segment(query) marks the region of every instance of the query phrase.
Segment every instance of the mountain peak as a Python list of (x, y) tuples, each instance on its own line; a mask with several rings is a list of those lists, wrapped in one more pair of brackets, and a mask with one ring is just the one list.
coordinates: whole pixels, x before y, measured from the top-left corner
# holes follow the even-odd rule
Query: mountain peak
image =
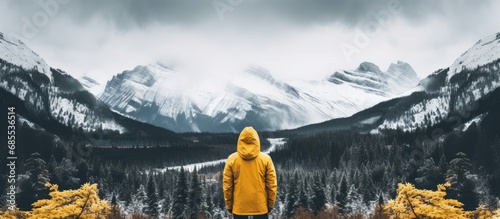
[(378, 73), (382, 73), (382, 72), (378, 66), (373, 63), (364, 61), (360, 64), (356, 70), (362, 72), (369, 72)]
[(257, 77), (267, 81), (270, 80), (274, 80), (274, 78), (268, 70), (264, 68), (256, 66), (250, 66), (246, 68), (245, 72), (249, 74)]
[(48, 76), (52, 82), (52, 73), (49, 66), (47, 64), (38, 54), (33, 51), (28, 47), (20, 40), (6, 34), (0, 33), (0, 58), (8, 62), (21, 67), (28, 70), (34, 69)]
[(465, 69), (473, 69), (478, 67), (492, 62), (496, 60), (500, 59), (500, 32), (495, 33), (478, 41), (458, 58), (454, 62), (450, 68), (447, 79), (447, 82), (454, 75), (459, 73)]
[(368, 93), (373, 93), (384, 96), (390, 96), (393, 94), (399, 94), (418, 85), (419, 80), (413, 68), (407, 63), (398, 60), (396, 64), (392, 63), (386, 72), (382, 72), (378, 66), (370, 62), (362, 62), (356, 70), (341, 70), (337, 71), (327, 79), (330, 82), (337, 84), (346, 84), (356, 88), (361, 89)]

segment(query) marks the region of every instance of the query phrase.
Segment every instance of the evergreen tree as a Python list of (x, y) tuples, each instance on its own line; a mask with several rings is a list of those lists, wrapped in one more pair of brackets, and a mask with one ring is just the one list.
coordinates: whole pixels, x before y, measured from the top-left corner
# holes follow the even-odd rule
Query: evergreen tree
[(34, 152), (26, 161), (24, 165), (28, 178), (19, 185), (21, 190), (18, 196), (17, 202), (17, 206), (22, 210), (30, 210), (32, 203), (38, 200), (48, 198), (49, 191), (45, 184), (49, 182), (49, 173), (47, 169), (45, 161), (40, 158), (40, 154)]
[(168, 195), (167, 194), (165, 198), (164, 198), (162, 206), (161, 211), (164, 215), (168, 215), (170, 210), (171, 200), (170, 196)]
[(198, 218), (198, 215), (201, 211), (204, 206), (204, 196), (203, 192), (202, 187), (199, 181), (199, 177), (197, 173), (196, 168), (192, 176), (191, 183), (189, 191), (188, 198), (187, 210), (189, 218), (194, 219)]
[(449, 167), (446, 175), (446, 179), (451, 185), (447, 192), (447, 198), (455, 199), (459, 201), (464, 204), (464, 210), (473, 210), (477, 208), (479, 201), (476, 193), (475, 192), (475, 187), (474, 182), (470, 179), (473, 177), (470, 172), (472, 167), (471, 161), (468, 159), (464, 153), (461, 152), (456, 155), (456, 158), (450, 161)]
[(343, 176), (341, 181), (339, 190), (337, 196), (337, 200), (340, 214), (341, 212), (342, 214), (345, 210), (347, 203), (348, 190), (347, 186), (347, 182), (344, 176)]
[(76, 177), (75, 176), (77, 172), (77, 170), (75, 166), (71, 161), (71, 159), (67, 158), (63, 158), (61, 162), (56, 166), (54, 171), (55, 178), (54, 180), (59, 183), (59, 187), (63, 190), (74, 189), (78, 188), (80, 184), (80, 179)]
[(312, 189), (312, 193), (311, 197), (310, 204), (311, 209), (315, 215), (324, 210), (326, 202), (326, 198), (322, 184), (319, 177), (315, 177), (314, 184)]
[(112, 199), (111, 202), (111, 215), (113, 218), (117, 218), (117, 215), (118, 217), (120, 213), (119, 210), (116, 196), (117, 195), (113, 193)]
[(184, 214), (187, 212), (185, 212), (187, 204), (188, 192), (187, 177), (183, 167), (181, 167), (180, 173), (177, 180), (176, 185), (174, 192), (172, 211), (172, 217), (175, 219), (183, 219), (188, 216)]
[(297, 207), (301, 208), (308, 209), (308, 188), (307, 181), (304, 180), (304, 183), (303, 183), (299, 192), (299, 197)]
[(332, 204), (335, 204), (336, 200), (336, 196), (337, 190), (336, 192), (336, 187), (335, 185), (331, 185), (330, 198)]
[(347, 200), (346, 208), (347, 208), (349, 213), (362, 213), (362, 209), (363, 201), (362, 197), (359, 193), (357, 189), (353, 183), (350, 188), (348, 193)]
[(123, 199), (125, 206), (129, 206), (129, 205), (132, 201), (132, 192), (130, 188), (128, 187), (124, 187), (122, 191)]
[(145, 213), (149, 214), (152, 218), (158, 218), (159, 214), (158, 205), (158, 198), (156, 192), (156, 185), (154, 177), (154, 173), (150, 170), (149, 178), (147, 184), (147, 197), (146, 202), (147, 204)]
[(209, 217), (213, 214), (214, 204), (213, 206), (212, 200), (212, 196), (210, 191), (206, 196), (206, 202), (207, 212), (210, 213)]
[(286, 196), (286, 206), (285, 213), (288, 218), (292, 217), (294, 215), (297, 204), (297, 185), (298, 177), (297, 173), (295, 173), (293, 179), (289, 179), (288, 190)]
[(83, 182), (88, 182), (89, 176), (89, 166), (86, 160), (81, 160), (79, 164), (78, 164), (76, 168), (77, 168), (77, 172), (75, 176), (81, 180), (78, 181)]
[(435, 188), (439, 184), (443, 184), (445, 181), (444, 176), (441, 171), (439, 167), (435, 165), (434, 160), (431, 158), (427, 159), (425, 159), (423, 164), (417, 171), (419, 177), (415, 179), (415, 184), (418, 188), (430, 190)]
[(133, 213), (143, 214), (147, 207), (146, 206), (147, 195), (145, 189), (143, 185), (140, 185), (137, 191), (133, 197), (132, 196), (131, 208)]
[(365, 205), (369, 206), (371, 201), (374, 201), (376, 198), (376, 194), (374, 190), (374, 187), (371, 175), (370, 175), (368, 170), (367, 170), (363, 172), (362, 182), (358, 190), (358, 193), (363, 196), (362, 197)]

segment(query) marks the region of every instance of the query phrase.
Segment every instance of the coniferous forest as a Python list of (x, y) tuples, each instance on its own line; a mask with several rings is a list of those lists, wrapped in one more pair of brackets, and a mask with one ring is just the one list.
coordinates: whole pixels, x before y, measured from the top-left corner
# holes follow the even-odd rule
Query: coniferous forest
[[(431, 141), (424, 130), (419, 133), (400, 133), (389, 135), (355, 134), (348, 132), (328, 132), (311, 135), (262, 132), (261, 138), (283, 135), (287, 143), (270, 154), (275, 164), (278, 176), (278, 199), (273, 215), (278, 218), (386, 218), (393, 217), (408, 218), (402, 214), (398, 216), (397, 209), (409, 204), (418, 211), (420, 205), (429, 204), (422, 212), (438, 210), (444, 205), (448, 205), (464, 218), (483, 218), (477, 215), (495, 215), (500, 195), (500, 149), (500, 138), (479, 130), (496, 126), (483, 127), (489, 123), (483, 123), (481, 127), (474, 124), (465, 132), (458, 132), (439, 136), (440, 141)], [(94, 194), (95, 205), (103, 204), (96, 213), (87, 206), (75, 205), (88, 215), (98, 214), (108, 218), (122, 218), (131, 216), (135, 218), (226, 218), (221, 179), (223, 164), (191, 170), (168, 170), (161, 167), (204, 161), (198, 154), (198, 160), (175, 159), (179, 154), (183, 157), (198, 153), (205, 153), (206, 159), (226, 157), (235, 150), (236, 134), (186, 133), (185, 138), (207, 141), (207, 145), (191, 149), (171, 149), (163, 153), (172, 154), (163, 160), (150, 159), (148, 153), (158, 153), (161, 148), (139, 148), (121, 153), (134, 153), (135, 158), (127, 162), (97, 150), (90, 156), (78, 159), (71, 155), (70, 147), (62, 147), (63, 141), (53, 145), (49, 159), (37, 152), (27, 155), (19, 179), (20, 190), (17, 198), (18, 217), (31, 217), (21, 212), (30, 212), (34, 215), (50, 212), (40, 200), (54, 200), (57, 196), (57, 191), (90, 194)], [(437, 205), (418, 201), (426, 196), (443, 199)], [(50, 138), (40, 133), (36, 133), (37, 138)], [(215, 148), (225, 148), (219, 152), (213, 152)], [(263, 148), (267, 148), (268, 142), (264, 141)], [(448, 203), (453, 199), (460, 203)], [(87, 183), (97, 186), (92, 189)], [(398, 198), (404, 193), (406, 198)]]

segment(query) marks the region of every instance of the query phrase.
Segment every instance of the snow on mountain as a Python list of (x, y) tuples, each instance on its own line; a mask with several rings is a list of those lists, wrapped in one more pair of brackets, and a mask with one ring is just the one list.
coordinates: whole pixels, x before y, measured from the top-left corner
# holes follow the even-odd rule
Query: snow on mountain
[(397, 107), (389, 113), (391, 116), (385, 118), (379, 129), (399, 129), (405, 131), (412, 131), (429, 127), (437, 124), (452, 116), (460, 116), (462, 120), (468, 118), (470, 114), (477, 106), (478, 102), (496, 89), (500, 87), (500, 33), (498, 33), (480, 40), (458, 58), (450, 68), (439, 70), (422, 80), (419, 87), (414, 94), (421, 93), (418, 95), (414, 95), (405, 100), (405, 105)]
[(461, 55), (452, 65), (448, 74), (448, 82), (451, 77), (465, 69), (473, 69), (478, 67), (492, 62), (496, 60), (500, 59), (500, 32), (489, 36), (479, 40), (468, 50)]
[(84, 76), (79, 80), (83, 87), (90, 92), (95, 95), (101, 93), (103, 89), (102, 87), (103, 87), (99, 82), (92, 78), (88, 76)]
[(417, 85), (419, 80), (414, 70), (409, 64), (399, 61), (396, 63), (392, 63), (386, 72), (382, 72), (379, 67), (372, 63), (368, 62), (363, 62), (356, 70), (339, 70), (327, 79), (336, 84), (348, 84), (365, 90), (366, 92), (378, 94), (384, 96), (391, 96), (395, 94), (400, 94)]
[(16, 98), (9, 101), (20, 101), (16, 104), (22, 105), (29, 111), (29, 115), (36, 120), (72, 128), (80, 128), (85, 131), (106, 130), (112, 130), (122, 132), (126, 130), (114, 120), (112, 113), (103, 103), (98, 101), (94, 96), (86, 91), (79, 82), (68, 74), (58, 69), (52, 69), (34, 52), (21, 41), (0, 33), (0, 89), (12, 94)]
[[(388, 73), (377, 72), (373, 64), (362, 64), (356, 72), (362, 80), (345, 80), (334, 75), (324, 80), (318, 81), (295, 81), (285, 82), (274, 78), (270, 72), (263, 68), (252, 66), (239, 73), (234, 74), (224, 82), (222, 86), (216, 89), (207, 82), (200, 81), (192, 82), (188, 81), (182, 71), (163, 63), (158, 63), (137, 67), (132, 70), (125, 71), (113, 77), (107, 84), (104, 92), (100, 97), (111, 109), (135, 119), (179, 132), (190, 131), (236, 131), (246, 126), (251, 125), (261, 130), (268, 130), (287, 129), (340, 117), (346, 117), (391, 97), (405, 86), (409, 89), (417, 85), (418, 81), (415, 73), (407, 63), (399, 62), (390, 66)], [(386, 82), (384, 78), (390, 78), (391, 82)], [(369, 80), (375, 83), (363, 83)], [(389, 72), (394, 75), (389, 77)]]
[(21, 67), (27, 70), (35, 69), (35, 70), (48, 76), (52, 81), (52, 76), (50, 68), (42, 58), (36, 53), (29, 48), (21, 41), (17, 39), (6, 34), (0, 33), (0, 58), (8, 62)]

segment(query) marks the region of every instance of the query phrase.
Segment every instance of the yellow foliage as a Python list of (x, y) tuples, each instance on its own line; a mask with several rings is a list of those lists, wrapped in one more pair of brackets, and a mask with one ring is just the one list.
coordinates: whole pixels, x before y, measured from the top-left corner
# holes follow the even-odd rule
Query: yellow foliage
[(469, 218), (480, 219), (489, 219), (493, 218), (493, 213), (489, 210), (484, 207), (485, 206), (480, 205), (475, 211), (469, 212), (468, 213)]
[(492, 218), (495, 219), (500, 219), (500, 209), (498, 209), (494, 211), (493, 214)]
[(12, 210), (0, 211), (0, 219), (16, 219), (25, 218), (27, 217), (26, 212), (20, 211), (20, 210), (16, 208), (16, 209), (12, 211)]
[(51, 199), (40, 200), (34, 203), (33, 204), (33, 209), (28, 218), (31, 219), (43, 218), (52, 219), (75, 218), (88, 219), (101, 218), (105, 218), (105, 214), (110, 210), (109, 204), (105, 201), (99, 199), (98, 194), (97, 184), (91, 184), (85, 183), (80, 189), (74, 190), (70, 190), (58, 191), (58, 186), (56, 185), (46, 184), (50, 189), (50, 193)]
[(451, 185), (448, 183), (437, 186), (437, 191), (416, 189), (412, 184), (408, 183), (406, 184), (398, 184), (398, 193), (395, 199), (388, 202), (384, 209), (390, 216), (390, 218), (429, 218), (444, 219), (448, 218), (461, 219), (466, 219), (470, 215), (462, 209), (463, 204), (456, 200), (452, 199), (445, 199), (446, 192), (445, 189)]

